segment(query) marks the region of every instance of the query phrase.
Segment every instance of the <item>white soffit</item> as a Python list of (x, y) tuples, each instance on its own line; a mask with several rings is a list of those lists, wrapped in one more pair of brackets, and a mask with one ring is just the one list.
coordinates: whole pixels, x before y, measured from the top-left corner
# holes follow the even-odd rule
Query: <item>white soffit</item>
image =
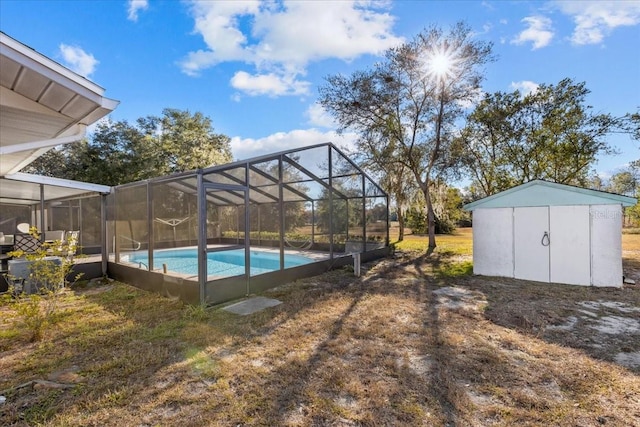
[(92, 82), (1, 32), (0, 33), (0, 176), (17, 172), (48, 150), (54, 146), (79, 140), (84, 137), (85, 128), (108, 114), (116, 108), (118, 101), (103, 97), (104, 89)]

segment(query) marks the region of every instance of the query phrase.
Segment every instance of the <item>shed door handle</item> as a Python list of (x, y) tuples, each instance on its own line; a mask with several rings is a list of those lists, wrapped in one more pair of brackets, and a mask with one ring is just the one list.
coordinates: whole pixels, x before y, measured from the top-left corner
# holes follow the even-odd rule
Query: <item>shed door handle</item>
[(549, 246), (550, 244), (550, 238), (549, 233), (545, 231), (541, 240), (541, 244), (544, 246)]

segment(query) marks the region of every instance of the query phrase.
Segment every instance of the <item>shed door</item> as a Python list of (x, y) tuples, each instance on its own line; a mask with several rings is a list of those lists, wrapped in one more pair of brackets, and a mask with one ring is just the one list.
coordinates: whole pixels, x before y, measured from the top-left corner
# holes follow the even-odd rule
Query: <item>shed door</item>
[(522, 279), (545, 282), (549, 282), (550, 278), (550, 256), (548, 240), (544, 238), (545, 233), (549, 233), (549, 207), (524, 207), (522, 208), (514, 208), (514, 277)]
[(590, 251), (590, 231), (589, 206), (550, 206), (550, 224), (551, 238), (550, 251), (550, 282), (561, 283), (590, 286), (591, 280)]

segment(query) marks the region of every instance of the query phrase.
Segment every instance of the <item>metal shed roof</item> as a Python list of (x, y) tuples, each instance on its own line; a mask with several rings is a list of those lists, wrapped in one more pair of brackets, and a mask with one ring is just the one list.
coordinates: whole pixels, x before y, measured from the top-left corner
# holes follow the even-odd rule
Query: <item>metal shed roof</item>
[(595, 205), (600, 204), (615, 204), (627, 207), (635, 205), (637, 201), (635, 198), (611, 193), (540, 180), (534, 180), (465, 205), (462, 209), (472, 211), (479, 208), (529, 207), (539, 206)]

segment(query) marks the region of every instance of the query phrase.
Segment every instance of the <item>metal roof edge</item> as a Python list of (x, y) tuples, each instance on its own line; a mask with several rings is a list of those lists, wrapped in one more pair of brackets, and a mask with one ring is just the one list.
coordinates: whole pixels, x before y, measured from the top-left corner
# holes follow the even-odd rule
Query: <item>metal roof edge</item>
[(625, 207), (633, 206), (637, 203), (637, 199), (632, 197), (622, 195), (603, 191), (584, 188), (565, 184), (558, 183), (537, 179), (511, 188), (464, 205), (463, 208), (466, 211), (471, 211), (491, 201), (533, 186), (543, 186), (566, 191), (570, 191), (611, 200), (621, 203)]
[(20, 172), (16, 172), (16, 173), (5, 175), (3, 179), (32, 183), (83, 190), (105, 194), (109, 194), (111, 191), (111, 187), (105, 185), (89, 183), (65, 179), (51, 177)]

